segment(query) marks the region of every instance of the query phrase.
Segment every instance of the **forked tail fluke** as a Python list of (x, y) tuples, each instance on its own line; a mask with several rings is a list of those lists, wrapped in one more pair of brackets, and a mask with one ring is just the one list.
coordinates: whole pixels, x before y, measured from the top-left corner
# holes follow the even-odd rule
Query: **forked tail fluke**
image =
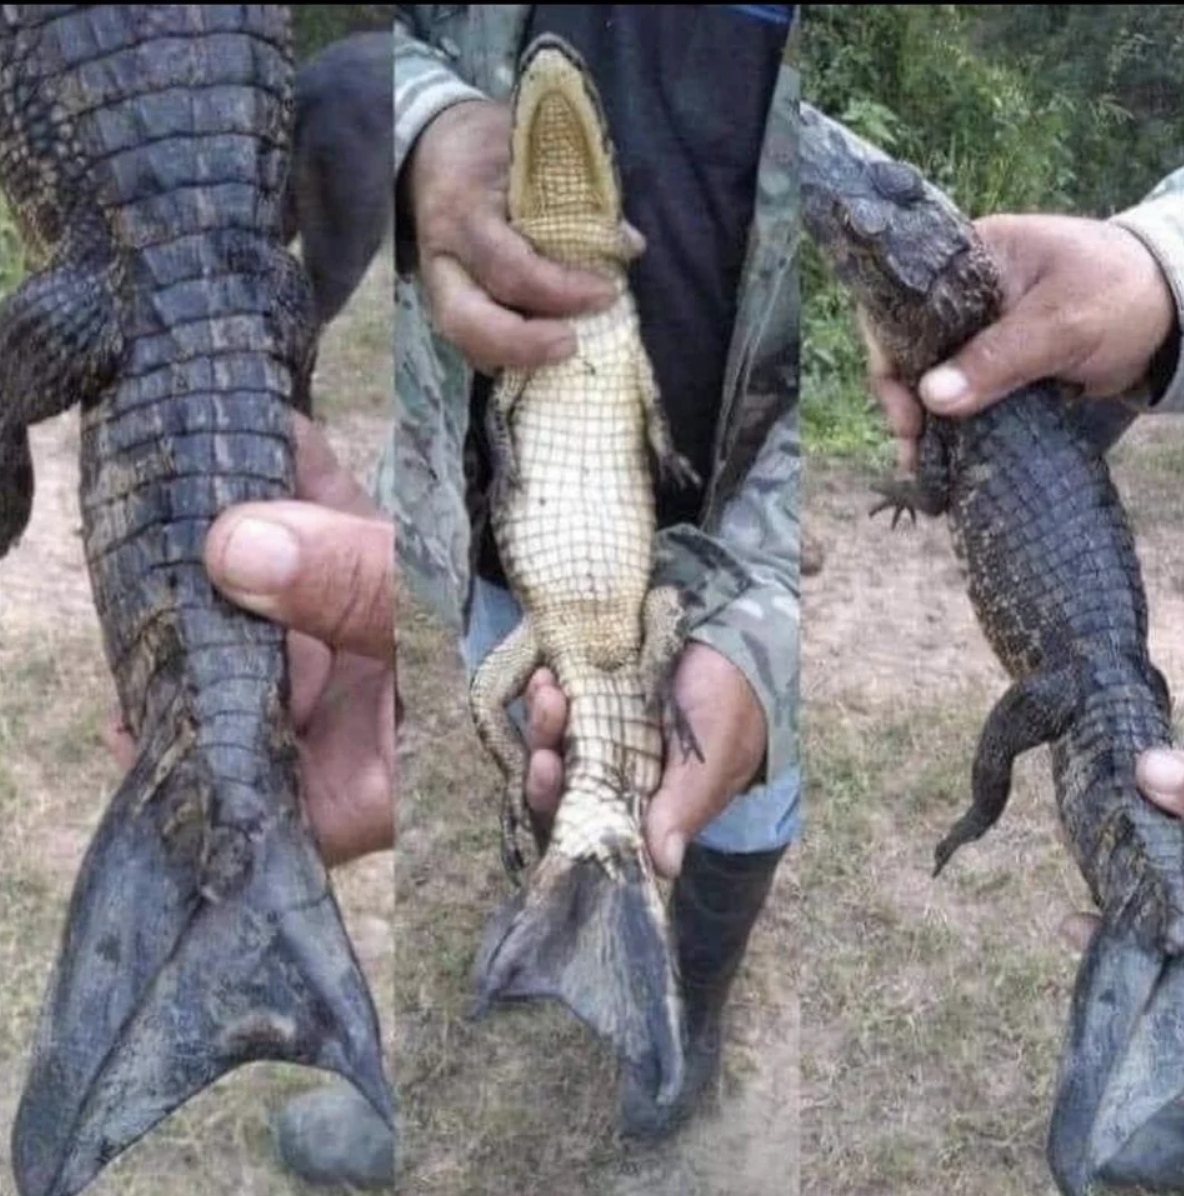
[(1096, 934), (1081, 963), (1074, 992), (1069, 1030), (1061, 1064), (1048, 1143), (1049, 1164), (1061, 1190), (1070, 1196), (1086, 1196), (1098, 1182), (1127, 1186), (1142, 1185), (1157, 1191), (1184, 1191), (1184, 960), (1182, 956), (1168, 957), (1142, 946), (1133, 931), (1104, 926)]
[(574, 860), (551, 849), (537, 867), (526, 887), (511, 898), (489, 924), (476, 962), (477, 1016), (485, 1013), (494, 1002), (547, 997), (561, 1001), (589, 1027), (613, 1043), (619, 1054), (658, 1077), (658, 1103), (673, 1102), (682, 1086), (684, 1067), (681, 1000), (662, 904), (653, 879), (634, 854), (620, 858), (615, 877), (595, 858)]
[(79, 872), (57, 966), (46, 999), (12, 1139), (12, 1158), (21, 1196), (73, 1196), (87, 1186), (107, 1164), (185, 1102), (229, 1071), (252, 1061), (284, 1061), (332, 1071), (349, 1079), (388, 1122), (393, 1122), (392, 1096), (384, 1074), (377, 1015), (311, 838), (299, 822), (294, 801), (248, 830), (244, 828), (241, 885), (213, 894), (203, 882), (202, 828), (210, 819), (200, 797), (206, 779), (194, 753), (145, 752), (109, 807)]

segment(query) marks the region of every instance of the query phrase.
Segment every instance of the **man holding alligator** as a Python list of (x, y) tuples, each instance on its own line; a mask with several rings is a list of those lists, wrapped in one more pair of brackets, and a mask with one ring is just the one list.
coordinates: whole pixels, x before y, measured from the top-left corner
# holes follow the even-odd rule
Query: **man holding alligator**
[[(506, 224), (505, 186), (509, 157), (509, 95), (520, 50), (539, 33), (559, 33), (583, 55), (604, 99), (618, 153), (627, 216), (649, 245), (631, 279), (676, 447), (695, 467), (704, 486), (658, 490), (661, 573), (689, 594), (694, 615), (674, 687), (702, 745), (704, 762), (673, 754), (644, 829), (657, 869), (676, 880), (673, 908), (689, 1023), (688, 1082), (669, 1116), (630, 1071), (622, 1077), (620, 1126), (628, 1134), (668, 1133), (718, 1074), (719, 1015), (779, 860), (798, 829), (797, 696), (798, 527), (796, 210), (792, 170), (797, 75), (783, 61), (793, 12), (788, 6), (708, 6), (674, 9), (645, 6), (404, 6), (395, 33), (398, 300), (396, 503), (401, 569), (408, 584), (463, 631), (466, 662), (472, 670), (518, 621), (485, 520), (489, 457), (482, 430), (490, 374), (510, 365), (527, 368), (570, 357), (576, 342), (563, 317), (608, 306), (614, 294), (599, 277), (565, 270), (538, 257)], [(537, 748), (528, 783), (530, 806), (545, 822), (562, 788), (556, 743), (567, 715), (553, 678), (539, 673), (528, 694), (530, 743)], [(469, 585), (469, 539), (475, 580)]]
[[(1140, 412), (1184, 413), (1184, 359), (1181, 355), (1181, 327), (1184, 308), (1184, 173), (1181, 169), (1162, 181), (1143, 203), (1107, 221), (1048, 215), (996, 215), (979, 221), (975, 226), (1000, 266), (1005, 288), (1005, 309), (1001, 318), (921, 379), (916, 396), (895, 378), (875, 343), (868, 337), (869, 383), (898, 441), (898, 460), (903, 470), (914, 468), (923, 407), (941, 416), (969, 416), (1029, 383), (1053, 376), (1083, 396), (1107, 401), (1091, 404), (1086, 424), (1101, 452), (1113, 446)], [(1167, 747), (1145, 751), (1138, 762), (1137, 781), (1144, 795), (1167, 812), (1184, 818), (1184, 753)], [(1084, 949), (1097, 923), (1096, 914), (1079, 914), (1067, 920), (1062, 931), (1075, 946)]]

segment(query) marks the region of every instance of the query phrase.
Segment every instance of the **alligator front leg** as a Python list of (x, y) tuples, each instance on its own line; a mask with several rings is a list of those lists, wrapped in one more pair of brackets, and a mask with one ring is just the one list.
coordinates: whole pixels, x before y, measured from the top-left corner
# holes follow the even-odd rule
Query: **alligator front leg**
[(656, 460), (661, 480), (687, 486), (699, 485), (700, 480), (697, 473), (688, 460), (676, 451), (667, 418), (661, 403), (659, 388), (650, 361), (643, 351), (634, 355), (635, 383), (646, 418), (648, 442)]
[(486, 412), (486, 432), (493, 465), (493, 482), (490, 502), (494, 509), (502, 505), (510, 491), (519, 485), (520, 475), (510, 423), (513, 408), (523, 395), (530, 376), (526, 371), (505, 371), (490, 396)]
[(29, 426), (64, 412), (76, 403), (93, 399), (113, 377), (123, 348), (109, 266), (81, 266), (66, 262), (30, 278), (0, 305), (0, 558), (6, 554), (27, 526), (33, 501), (34, 481), (27, 432)]
[(519, 624), (485, 659), (476, 671), (470, 686), (470, 706), (477, 732), (486, 748), (496, 760), (505, 778), (502, 812), (502, 855), (506, 870), (514, 877), (526, 866), (518, 843), (518, 831), (525, 816), (525, 786), (529, 761), (529, 752), (507, 711), (508, 705), (522, 694), (531, 675), (543, 662), (534, 629), (527, 615)]
[(955, 824), (935, 849), (934, 878), (939, 875), (954, 853), (963, 845), (979, 838), (991, 828), (1002, 814), (1010, 794), (1012, 770), (1015, 760), (1025, 752), (1057, 738), (1066, 731), (1080, 704), (1082, 689), (1076, 665), (1069, 665), (1052, 672), (1033, 675), (1013, 684), (992, 710), (982, 732), (972, 770), (973, 804)]
[(915, 525), (917, 510), (930, 517), (939, 517), (947, 511), (950, 499), (951, 475), (946, 443), (941, 431), (932, 419), (928, 419), (918, 445), (918, 463), (916, 475), (913, 479), (893, 481), (873, 486), (873, 492), (879, 494), (883, 500), (873, 506), (868, 514), (872, 517), (887, 509), (893, 509), (892, 530), (896, 527), (902, 515), (907, 512)]

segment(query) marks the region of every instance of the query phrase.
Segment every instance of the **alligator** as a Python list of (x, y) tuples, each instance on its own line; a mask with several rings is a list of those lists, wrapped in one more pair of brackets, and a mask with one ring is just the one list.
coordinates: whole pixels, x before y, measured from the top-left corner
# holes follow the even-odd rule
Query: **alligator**
[(0, 304), (0, 554), (20, 539), (34, 498), (27, 426), (81, 405), (81, 518), (90, 582), (124, 721), (138, 744), (138, 759), (107, 807), (79, 870), (11, 1139), (20, 1196), (72, 1196), (160, 1121), (220, 1076), (251, 1061), (285, 1061), (340, 1073), (391, 1123), (393, 1116), (376, 1011), (303, 812), (283, 629), (232, 607), (212, 589), (202, 564), (202, 543), (216, 515), (231, 504), (290, 496), (294, 489), (294, 405), (307, 410), (315, 324), (308, 278), (279, 243), (280, 207), (288, 165), (293, 70), (289, 14), (283, 6), (6, 6), (0, 13), (0, 182), (39, 270)]
[[(683, 1070), (682, 1007), (666, 910), (641, 831), (643, 808), (660, 781), (664, 752), (663, 715), (677, 715), (669, 689), (673, 663), (683, 643), (684, 611), (677, 588), (653, 584), (656, 520), (651, 453), (661, 476), (684, 481), (695, 475), (673, 446), (627, 280), (627, 265), (638, 255), (625, 231), (615, 155), (598, 93), (580, 56), (560, 38), (546, 34), (532, 42), (522, 59), (514, 95), (508, 206), (510, 224), (542, 255), (571, 266), (600, 270), (617, 284), (618, 300), (607, 312), (573, 319), (579, 349), (568, 362), (531, 371), (505, 370), (498, 379), (485, 415), (494, 464), (489, 517), (508, 582), (524, 613), (519, 624), (488, 656), (472, 677), (469, 700), (478, 735), (505, 775), (502, 860), (517, 878), (526, 864), (517, 838), (525, 819), (526, 748), (507, 711), (538, 666), (551, 667), (569, 704), (564, 747), (564, 789), (553, 826), (528, 880), (490, 920), (475, 966), (478, 1015), (495, 1001), (547, 997), (560, 1000), (653, 1080), (656, 1101), (668, 1105), (681, 1089)], [(684, 750), (699, 750), (683, 717), (674, 718)]]
[[(1059, 385), (1050, 379), (1022, 388), (971, 419), (955, 420), (926, 414), (915, 478), (882, 484), (872, 513), (946, 515), (979, 625), (1013, 682), (987, 717), (972, 764), (972, 804), (935, 849), (935, 877), (961, 846), (986, 834), (1006, 809), (1015, 758), (1048, 743), (1057, 805), (1068, 842), (1103, 918), (1079, 972), (1048, 1145), (1050, 1164), (1062, 1191), (1079, 1196), (1097, 1179), (1184, 1184), (1184, 1123), (1169, 1111), (1184, 1088), (1179, 1004), (1156, 992), (1163, 974), (1178, 974), (1184, 942), (1184, 824), (1143, 800), (1135, 784), (1135, 762), (1141, 750), (1171, 742), (1169, 686), (1148, 655), (1146, 598), (1131, 527), (1104, 461)], [(913, 167), (888, 158), (808, 106), (802, 105), (801, 181), (806, 227), (841, 282), (851, 291), (873, 335), (909, 386), (1000, 314), (1003, 286), (995, 265), (967, 219)]]

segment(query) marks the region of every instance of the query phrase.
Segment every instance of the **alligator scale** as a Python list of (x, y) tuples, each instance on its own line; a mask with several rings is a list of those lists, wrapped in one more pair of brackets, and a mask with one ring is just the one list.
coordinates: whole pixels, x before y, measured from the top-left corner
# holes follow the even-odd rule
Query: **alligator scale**
[[(1050, 1163), (1062, 1191), (1080, 1196), (1098, 1179), (1184, 1188), (1184, 973), (1184, 823), (1144, 801), (1135, 784), (1135, 762), (1141, 750), (1171, 742), (1168, 684), (1148, 658), (1146, 599), (1131, 528), (1106, 466), (1057, 384), (1045, 382), (1023, 388), (973, 418), (958, 421), (926, 416), (916, 480), (881, 486), (882, 509), (946, 515), (980, 626), (1014, 682), (991, 711), (980, 738), (972, 771), (973, 804), (937, 847), (935, 875), (960, 846), (985, 834), (1005, 810), (1015, 757), (1042, 744), (1050, 744), (1056, 801), (1069, 844), (1104, 919), (1080, 967), (1048, 1145)], [(802, 186), (807, 229), (855, 299), (904, 383), (912, 385), (998, 316), (1003, 296), (997, 270), (966, 219), (911, 167), (892, 161), (803, 104)]]
[[(538, 666), (551, 667), (568, 701), (564, 791), (545, 852), (523, 888), (492, 921), (477, 962), (479, 1009), (500, 998), (557, 997), (652, 1079), (659, 1103), (672, 1099), (682, 1084), (682, 1016), (666, 914), (641, 832), (643, 806), (659, 784), (664, 753), (662, 719), (673, 661), (681, 645), (682, 607), (675, 589), (651, 586), (656, 534), (651, 451), (660, 470), (677, 479), (693, 475), (673, 448), (627, 282), (626, 265), (636, 254), (624, 236), (619, 181), (599, 99), (582, 61), (564, 41), (550, 36), (537, 39), (524, 55), (514, 101), (509, 207), (510, 223), (543, 255), (567, 265), (599, 270), (615, 281), (620, 295), (610, 310), (573, 320), (579, 349), (569, 361), (529, 373), (509, 371), (499, 379), (486, 414), (496, 471), (490, 518), (507, 579), (524, 612), (520, 624), (488, 657), (473, 678), (470, 703), (479, 733), (506, 775), (505, 858), (513, 871), (523, 866), (515, 836), (523, 818), (527, 752), (506, 710)], [(687, 751), (694, 740), (684, 722), (674, 717)]]
[(6, 6), (0, 14), (0, 181), (40, 269), (0, 306), (0, 552), (7, 552), (26, 526), (34, 492), (26, 426), (81, 405), (81, 511), (90, 579), (124, 720), (139, 745), (138, 760), (108, 807), (80, 869), (13, 1133), (14, 1168), (21, 1196), (74, 1196), (127, 1147), (220, 1075), (253, 1060), (282, 1060), (340, 1072), (390, 1121), (392, 1110), (374, 1007), (303, 814), (282, 629), (235, 609), (213, 592), (201, 562), (204, 538), (216, 515), (230, 504), (288, 496), (294, 488), (293, 402), (305, 404), (314, 343), (311, 297), (303, 271), (278, 245), (280, 200), (287, 171), (293, 71), (287, 10), (280, 6)]

